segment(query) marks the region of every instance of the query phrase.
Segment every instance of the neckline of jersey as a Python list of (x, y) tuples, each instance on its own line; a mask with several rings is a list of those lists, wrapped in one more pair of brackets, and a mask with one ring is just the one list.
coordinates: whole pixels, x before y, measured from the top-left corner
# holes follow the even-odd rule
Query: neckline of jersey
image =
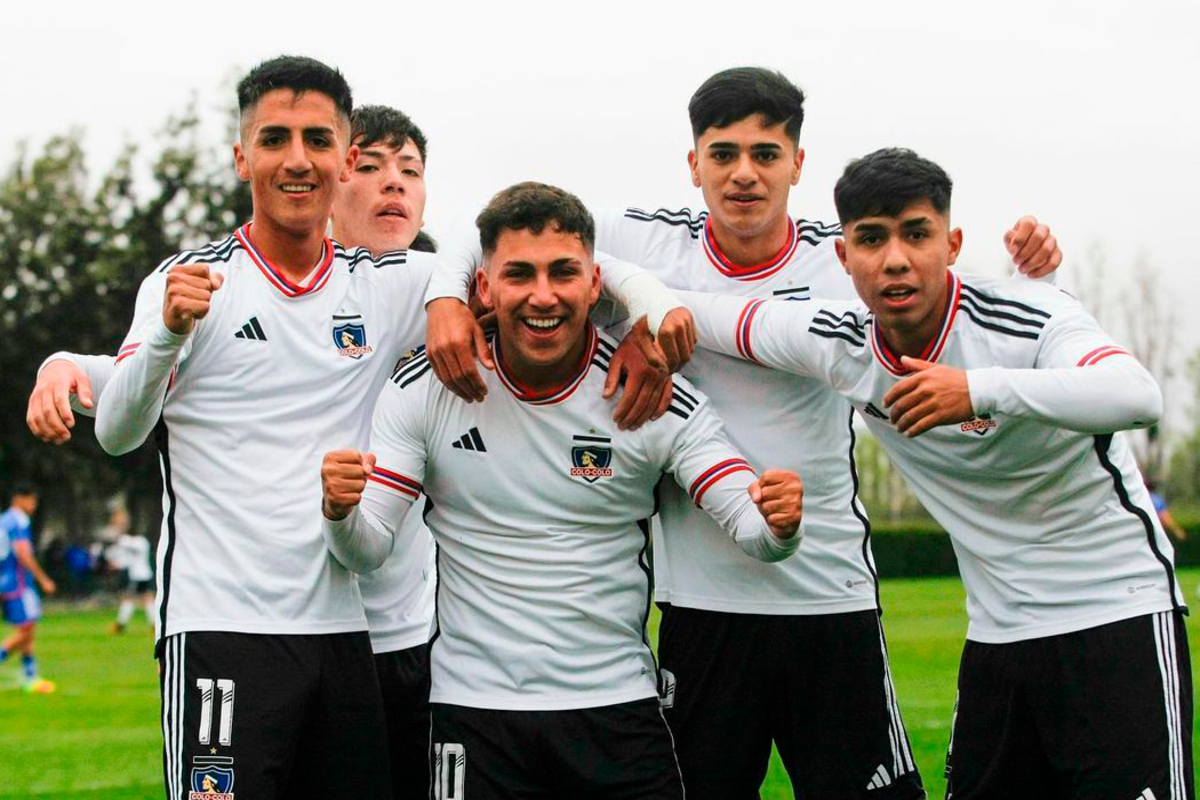
[[(961, 291), (961, 280), (952, 272), (948, 270), (947, 277), (948, 294), (941, 327), (937, 336), (928, 342), (918, 358), (923, 361), (936, 362), (944, 348), (958, 310)], [(902, 366), (900, 358), (888, 345), (872, 315), (872, 349), (879, 363), (890, 373), (897, 376), (909, 375), (910, 371)]]
[(788, 239), (780, 250), (768, 260), (755, 265), (741, 266), (734, 264), (721, 250), (712, 231), (712, 215), (706, 215), (702, 240), (704, 250), (710, 261), (719, 272), (728, 277), (741, 281), (761, 280), (777, 272), (790, 261), (798, 248), (800, 240), (797, 227), (797, 222), (789, 217), (789, 230)]
[(518, 400), (533, 405), (550, 405), (559, 403), (567, 399), (579, 386), (588, 372), (598, 346), (599, 338), (594, 326), (588, 322), (588, 340), (585, 346), (582, 360), (576, 373), (561, 385), (541, 392), (536, 391), (525, 386), (507, 371), (501, 351), (498, 335), (492, 337), (491, 346), (496, 366), (496, 373), (501, 382)]
[(327, 283), (332, 273), (332, 265), (334, 250), (329, 237), (323, 238), (321, 255), (313, 272), (305, 283), (299, 284), (293, 282), (283, 275), (279, 268), (256, 247), (251, 236), (251, 221), (235, 231), (235, 236), (270, 283), (287, 297), (295, 298), (318, 291)]

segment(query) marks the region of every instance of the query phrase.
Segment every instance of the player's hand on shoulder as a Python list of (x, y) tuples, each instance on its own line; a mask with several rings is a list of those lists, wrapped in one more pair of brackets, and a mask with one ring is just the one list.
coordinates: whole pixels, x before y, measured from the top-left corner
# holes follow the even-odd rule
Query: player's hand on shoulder
[(174, 267), (167, 273), (163, 312), (164, 323), (169, 330), (177, 335), (186, 335), (192, 331), (196, 320), (204, 318), (210, 310), (213, 293), (219, 289), (225, 279), (223, 273), (211, 272), (208, 266), (203, 264), (182, 264)]
[(657, 339), (657, 344), (667, 360), (667, 368), (672, 372), (676, 372), (692, 358), (697, 342), (696, 326), (691, 311), (684, 307), (678, 307), (669, 312), (660, 323)]
[(795, 535), (799, 527), (802, 517), (803, 483), (798, 474), (789, 470), (767, 469), (748, 488), (749, 494), (775, 536), (781, 539), (789, 539)]
[(43, 441), (56, 444), (62, 444), (71, 438), (70, 429), (76, 424), (69, 397), (76, 393), (83, 408), (93, 408), (91, 384), (85, 372), (72, 362), (59, 359), (49, 363), (40, 373), (28, 400), (26, 422), (32, 434)]
[(495, 369), (482, 327), (471, 309), (456, 298), (437, 298), (426, 305), (427, 324), (426, 353), (436, 376), (453, 393), (468, 402), (481, 401), (486, 394), (486, 386), (476, 365), (476, 357), (489, 369)]
[(670, 404), (673, 387), (666, 357), (650, 334), (647, 322), (644, 317), (634, 325), (615, 351), (610, 362), (603, 393), (604, 398), (612, 397), (623, 382), (622, 393), (612, 417), (620, 430), (635, 430), (646, 422), (657, 419), (665, 413)]
[(1031, 215), (1022, 216), (1004, 235), (1005, 246), (1019, 272), (1031, 278), (1041, 278), (1052, 273), (1061, 265), (1063, 256), (1056, 239), (1046, 225), (1039, 223), (1037, 219)]
[(901, 360), (903, 365), (914, 373), (898, 381), (885, 395), (882, 402), (888, 408), (892, 424), (902, 433), (914, 437), (936, 426), (964, 422), (974, 417), (966, 371), (905, 356)]
[(361, 500), (368, 479), (374, 468), (376, 459), (374, 454), (347, 449), (327, 452), (323, 459), (321, 470), (323, 497), (323, 512), (326, 519), (335, 520), (343, 519), (351, 513)]

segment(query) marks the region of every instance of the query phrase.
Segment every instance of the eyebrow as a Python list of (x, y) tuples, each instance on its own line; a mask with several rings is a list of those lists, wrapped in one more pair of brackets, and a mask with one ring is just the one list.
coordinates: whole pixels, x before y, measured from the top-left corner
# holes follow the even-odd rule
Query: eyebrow
[(906, 220), (901, 223), (901, 228), (914, 228), (921, 227), (930, 223), (931, 220), (927, 217), (922, 217), (914, 218)]
[[(761, 151), (779, 151), (783, 149), (778, 143), (754, 143), (749, 148), (750, 152)], [(709, 150), (737, 150), (741, 148), (737, 143), (722, 141), (712, 142), (708, 147)]]
[[(291, 130), (288, 126), (272, 125), (262, 127), (258, 132), (258, 136), (269, 135), (290, 135)], [(321, 135), (329, 137), (333, 137), (335, 133), (334, 129), (322, 126), (316, 127), (307, 127), (302, 129), (302, 135)]]
[[(550, 262), (550, 267), (572, 266), (582, 266), (582, 262), (578, 258), (570, 257), (561, 257)], [(536, 268), (534, 264), (527, 261), (516, 259), (511, 259), (502, 264), (507, 267), (523, 267), (532, 269)]]

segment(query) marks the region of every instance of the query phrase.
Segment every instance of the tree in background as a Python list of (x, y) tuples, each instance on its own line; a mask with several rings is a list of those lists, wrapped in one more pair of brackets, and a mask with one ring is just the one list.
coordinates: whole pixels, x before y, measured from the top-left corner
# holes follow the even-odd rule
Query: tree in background
[(184, 114), (169, 119), (158, 136), (159, 149), (150, 161), (149, 180), (138, 180), (139, 149), (129, 144), (93, 190), (85, 158), (81, 130), (50, 139), (35, 158), (22, 148), (0, 181), (0, 371), (9, 390), (0, 395), (0, 488), (21, 477), (41, 486), (44, 513), (74, 536), (88, 532), (98, 523), (104, 499), (126, 490), (136, 527), (149, 533), (156, 533), (160, 494), (157, 459), (150, 444), (119, 460), (107, 456), (94, 441), (89, 420), (77, 422), (77, 434), (67, 446), (55, 447), (36, 441), (24, 426), (25, 402), (42, 358), (59, 349), (113, 354), (127, 331), (140, 281), (168, 255), (223, 236), (251, 214), (249, 192), (232, 171), (228, 154), (220, 155), (199, 142), (199, 121), (193, 104)]

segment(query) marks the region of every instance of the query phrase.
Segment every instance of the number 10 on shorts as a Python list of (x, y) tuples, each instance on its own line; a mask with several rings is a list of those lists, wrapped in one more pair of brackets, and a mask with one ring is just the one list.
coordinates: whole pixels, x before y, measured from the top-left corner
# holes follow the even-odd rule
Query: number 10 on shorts
[(457, 743), (435, 743), (434, 792), (436, 800), (463, 800), (466, 758), (464, 745)]
[(211, 740), (214, 683), (221, 696), (219, 716), (218, 744), (225, 747), (231, 744), (232, 723), (235, 683), (230, 679), (220, 679), (198, 678), (195, 683), (201, 695), (201, 708), (198, 737), (200, 745), (209, 745)]

